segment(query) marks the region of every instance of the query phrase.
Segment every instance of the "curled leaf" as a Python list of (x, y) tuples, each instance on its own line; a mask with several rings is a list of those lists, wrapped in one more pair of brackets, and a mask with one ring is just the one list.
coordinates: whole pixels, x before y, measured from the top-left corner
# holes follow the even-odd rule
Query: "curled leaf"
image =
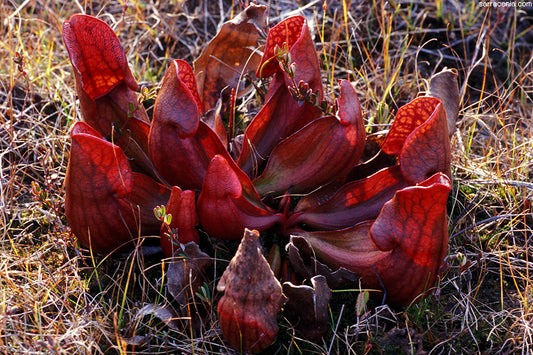
[(353, 283), (359, 279), (358, 275), (342, 267), (332, 270), (328, 265), (324, 264), (317, 260), (317, 256), (307, 240), (298, 236), (298, 232), (291, 236), (290, 241), (286, 247), (289, 260), (294, 270), (303, 277), (307, 279), (311, 279), (315, 276), (320, 275), (325, 276), (328, 283), (329, 287), (334, 288), (344, 287)]
[(430, 118), (441, 101), (437, 99), (429, 97), (422, 97), (416, 99), (401, 107), (396, 114), (392, 125), (386, 136), (381, 149), (386, 153), (392, 155), (399, 155), (404, 145), (406, 140), (411, 133)]
[(127, 158), (119, 147), (102, 139), (98, 132), (83, 122), (76, 122), (71, 131), (72, 144), (65, 185), (66, 194), (65, 203), (65, 210), (68, 222), (81, 244), (98, 252), (109, 252), (121, 247), (125, 248), (129, 242), (140, 235), (139, 226), (143, 233), (158, 233), (161, 225), (153, 215), (153, 208), (158, 205), (165, 204), (169, 197), (170, 191), (147, 176), (131, 171)]
[(441, 172), (451, 177), (451, 160), (450, 147), (445, 114), (441, 104), (439, 104), (431, 116), (406, 139), (405, 144), (399, 156), (399, 162), (402, 173), (407, 182), (414, 185), (421, 182), (436, 173)]
[(363, 222), (346, 229), (327, 232), (300, 232), (293, 235), (305, 238), (320, 259), (332, 268), (343, 267), (360, 275), (363, 285), (368, 288), (376, 288), (384, 291), (389, 302), (402, 305), (407, 304), (432, 287), (438, 278), (439, 270), (447, 250), (448, 237), (446, 211), (446, 202), (451, 186), (449, 178), (442, 173), (438, 173), (417, 186), (408, 187), (397, 192), (393, 198), (385, 204), (376, 220)]
[(356, 313), (357, 317), (359, 317), (366, 311), (367, 307), (367, 303), (369, 299), (369, 292), (366, 290), (364, 290), (360, 292), (359, 293), (356, 300)]
[(107, 93), (121, 82), (125, 82), (132, 90), (137, 90), (138, 86), (129, 69), (123, 49), (113, 30), (104, 22), (91, 16), (78, 14), (73, 16), (63, 24), (63, 37), (72, 63), (81, 80), (80, 85), (93, 100)]
[(450, 167), (451, 157), (446, 117), (440, 100), (432, 97), (420, 97), (399, 108), (392, 125), (381, 148), (385, 153), (399, 156), (399, 164), (404, 178), (409, 184), (414, 185), (423, 181), (439, 171), (451, 177)]
[(282, 260), (280, 247), (278, 244), (274, 244), (271, 248), (269, 252), (267, 260), (270, 267), (276, 277), (279, 278), (279, 277), (281, 273), (283, 260)]
[[(316, 50), (311, 36), (306, 18), (302, 16), (294, 16), (286, 19), (269, 30), (261, 63), (257, 73), (258, 77), (265, 78), (282, 71), (278, 57), (277, 50), (286, 48), (286, 54), (290, 56), (291, 61), (296, 67), (294, 80), (298, 83), (300, 80), (309, 84), (312, 89), (321, 89), (320, 65)], [(290, 78), (286, 77), (288, 87), (290, 84)]]
[(285, 45), (292, 62), (296, 67), (295, 74), (293, 79), (297, 83), (301, 81), (308, 84), (310, 91), (317, 94), (320, 100), (322, 96), (322, 87), (319, 63), (317, 53), (308, 28), (307, 20), (302, 15), (289, 18), (275, 26), (269, 31), (261, 64), (256, 75), (264, 78), (274, 75), (269, 87), (265, 100), (265, 104), (246, 129), (241, 154), (237, 163), (244, 172), (253, 178), (258, 176), (271, 151), (278, 143), (321, 115), (320, 110), (308, 103), (299, 103), (291, 94), (288, 88), (292, 85), (293, 80), (281, 69), (274, 50)]
[[(63, 23), (63, 39), (68, 51), (70, 60), (75, 72), (77, 93), (80, 100), (81, 112), (85, 121), (105, 137), (110, 136), (113, 132), (113, 127), (118, 123), (120, 130), (132, 129), (136, 134), (143, 133), (129, 126), (131, 120), (138, 120), (147, 124), (149, 120), (144, 108), (138, 102), (136, 93), (138, 86), (128, 66), (124, 52), (118, 39), (113, 30), (104, 22), (89, 15), (75, 15)], [(136, 139), (143, 148), (147, 146), (147, 136), (139, 135), (134, 135)], [(131, 123), (133, 126), (139, 123)]]
[(325, 201), (315, 206), (310, 207), (305, 198), (301, 200), (294, 210), (295, 214), (289, 219), (288, 225), (303, 224), (317, 229), (328, 230), (333, 230), (347, 228), (359, 222), (370, 219), (375, 219), (381, 210), (385, 202), (389, 201), (393, 196), (395, 192), (407, 186), (401, 174), (399, 167), (390, 167), (382, 170), (366, 178), (350, 182), (345, 184), (331, 197)]
[(360, 106), (355, 90), (348, 81), (342, 80), (341, 84), (341, 95), (338, 100), (339, 110), (336, 117), (331, 116), (317, 119), (281, 142), (275, 147), (262, 174), (253, 182), (260, 196), (269, 193), (280, 194), (292, 187), (295, 193), (308, 192), (348, 173), (358, 163), (364, 148), (365, 136), (364, 125)]
[(263, 350), (273, 342), (278, 332), (277, 316), (284, 302), (281, 285), (274, 275), (263, 255), (259, 239), (259, 232), (247, 229), (236, 253), (221, 278), (217, 286), (217, 290), (224, 293), (218, 304), (218, 312), (220, 327), (228, 344), (238, 351), (242, 352), (257, 353)]
[(204, 117), (203, 120), (218, 136), (223, 146), (228, 150), (229, 144), (228, 140), (229, 138), (228, 133), (224, 124), (223, 115), (229, 115), (229, 111), (231, 110), (231, 94), (227, 87), (226, 89), (221, 90), (220, 97), (216, 103), (215, 107), (207, 112)]
[(196, 190), (201, 188), (210, 161), (217, 153), (230, 157), (228, 153), (218, 137), (206, 124), (200, 121), (200, 111), (201, 103), (197, 93), (193, 71), (185, 61), (175, 60), (171, 65), (165, 75), (160, 93), (157, 98), (154, 109), (154, 118), (150, 129), (149, 150), (154, 165), (165, 180), (171, 184), (186, 189)]
[[(147, 304), (135, 313), (134, 318), (137, 320), (139, 320), (145, 316), (149, 315), (157, 318), (167, 325), (171, 329), (180, 329), (178, 320), (181, 319), (174, 309), (167, 305)], [(133, 343), (129, 345), (138, 345), (137, 342), (142, 343), (142, 339), (146, 340), (146, 338), (139, 339), (138, 337), (134, 337), (129, 339), (128, 343)]]
[(198, 212), (202, 227), (211, 235), (223, 239), (237, 239), (241, 237), (246, 227), (261, 230), (269, 228), (281, 221), (281, 217), (273, 213), (263, 204), (254, 189), (249, 178), (240, 171), (231, 160), (229, 161), (222, 156), (216, 155), (210, 163), (198, 201)]
[(328, 308), (332, 293), (324, 276), (320, 275), (311, 278), (311, 282), (312, 286), (302, 285), (297, 286), (288, 281), (283, 284), (283, 293), (288, 298), (284, 308), (287, 310), (289, 319), (296, 323), (295, 328), (306, 338), (312, 340), (318, 340), (324, 336), (327, 332), (329, 323), (328, 314)]
[(198, 129), (200, 118), (201, 102), (196, 90), (196, 81), (192, 69), (188, 63), (182, 60), (174, 60), (170, 65), (164, 76), (154, 109), (154, 116), (165, 121), (170, 123), (178, 137), (183, 138), (190, 137), (194, 135)]

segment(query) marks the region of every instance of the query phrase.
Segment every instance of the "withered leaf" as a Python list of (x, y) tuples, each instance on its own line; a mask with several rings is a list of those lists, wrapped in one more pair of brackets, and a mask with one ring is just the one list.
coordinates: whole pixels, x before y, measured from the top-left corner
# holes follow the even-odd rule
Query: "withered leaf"
[(152, 315), (160, 320), (166, 324), (169, 328), (174, 329), (179, 329), (179, 322), (177, 321), (179, 317), (175, 310), (167, 305), (158, 305), (150, 303), (141, 308), (135, 315), (135, 319), (138, 320), (147, 315)]
[(423, 336), (417, 332), (414, 328), (408, 328), (402, 329), (395, 327), (383, 335), (382, 341), (384, 346), (391, 348), (398, 349), (397, 351), (400, 353), (407, 353), (419, 355), (424, 355), (428, 353), (423, 349)]
[(147, 338), (145, 336), (137, 335), (138, 336), (128, 337), (120, 337), (120, 342), (127, 345), (132, 346), (142, 346), (146, 344), (146, 342)]
[(356, 301), (356, 313), (357, 317), (361, 316), (366, 310), (367, 303), (369, 299), (370, 293), (366, 290), (362, 290), (358, 295)]
[(303, 277), (310, 279), (314, 276), (319, 275), (325, 276), (330, 288), (340, 288), (344, 287), (348, 284), (355, 282), (359, 279), (358, 275), (342, 267), (341, 267), (334, 271), (331, 268), (317, 260), (312, 248), (310, 244), (303, 238), (295, 236), (291, 236), (290, 241), (286, 247), (289, 259), (294, 270)]
[(167, 285), (169, 293), (175, 298), (178, 303), (184, 305), (198, 289), (201, 285), (204, 279), (203, 274), (208, 267), (212, 265), (213, 261), (206, 253), (202, 252), (197, 244), (193, 242), (185, 243), (182, 248), (175, 251), (172, 261), (169, 265), (167, 272)]
[(255, 353), (262, 351), (273, 342), (278, 332), (277, 315), (280, 311), (284, 301), (281, 285), (274, 275), (263, 255), (259, 239), (259, 231), (246, 229), (243, 238), (235, 255), (226, 269), (217, 286), (217, 290), (224, 293), (218, 304), (218, 312), (220, 327), (228, 344), (238, 351), (244, 352)]
[(251, 3), (246, 9), (233, 19), (224, 23), (218, 33), (208, 44), (194, 63), (194, 71), (197, 81), (198, 91), (203, 103), (203, 111), (206, 112), (215, 106), (222, 89), (227, 86), (237, 89), (244, 89), (238, 87), (241, 76), (256, 72), (262, 56), (255, 49), (258, 45), (257, 41), (260, 37), (260, 30), (263, 26), (266, 6)]
[(320, 274), (311, 278), (311, 282), (312, 286), (302, 285), (297, 286), (288, 281), (283, 284), (283, 292), (288, 299), (284, 307), (288, 313), (288, 317), (296, 322), (295, 327), (306, 338), (312, 340), (317, 340), (323, 337), (328, 329), (328, 307), (332, 294), (325, 277)]
[(446, 114), (449, 137), (453, 136), (456, 128), (456, 123), (458, 115), (460, 103), (460, 94), (457, 80), (458, 74), (457, 70), (455, 69), (444, 68), (443, 70), (435, 74), (430, 78), (429, 89), (425, 96), (430, 96), (435, 97), (441, 100)]

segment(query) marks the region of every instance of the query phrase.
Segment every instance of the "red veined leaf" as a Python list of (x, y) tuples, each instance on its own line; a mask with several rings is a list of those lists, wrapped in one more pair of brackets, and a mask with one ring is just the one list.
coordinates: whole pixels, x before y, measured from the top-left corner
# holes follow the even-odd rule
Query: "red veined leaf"
[[(286, 47), (291, 58), (291, 62), (296, 65), (295, 80), (297, 84), (301, 80), (310, 84), (310, 88), (321, 89), (320, 68), (319, 60), (316, 51), (308, 26), (307, 20), (302, 16), (294, 16), (286, 19), (269, 30), (261, 63), (256, 76), (263, 78), (271, 76), (277, 72), (281, 71), (278, 60), (276, 57), (276, 48), (281, 48)], [(287, 85), (291, 84), (287, 81)]]
[[(149, 120), (143, 106), (138, 102), (136, 91), (138, 86), (128, 66), (124, 52), (118, 39), (114, 32), (105, 22), (88, 15), (75, 15), (63, 24), (63, 37), (75, 73), (77, 94), (80, 100), (81, 111), (84, 121), (94, 128), (102, 135), (116, 142), (124, 149), (129, 139), (125, 139), (125, 144), (121, 144), (119, 136), (130, 131), (127, 135), (133, 138), (145, 153), (147, 153)], [(135, 159), (141, 160), (139, 155), (129, 156)]]
[(160, 224), (153, 215), (153, 207), (166, 203), (170, 194), (169, 190), (148, 177), (131, 171), (127, 158), (119, 147), (102, 139), (98, 132), (83, 122), (77, 122), (73, 127), (71, 132), (72, 144), (65, 186), (66, 194), (65, 209), (68, 222), (81, 244), (92, 249), (96, 252), (109, 252), (119, 248), (127, 248), (131, 240), (147, 233), (159, 233)]
[[(385, 204), (371, 230), (372, 237), (378, 247), (383, 250), (393, 249), (397, 246), (401, 246), (403, 253), (420, 265), (425, 266), (431, 265), (434, 261), (434, 255), (433, 251), (437, 250), (442, 257), (447, 247), (447, 229), (443, 230), (443, 227), (446, 223), (446, 203), (451, 187), (450, 179), (442, 173), (438, 173), (416, 186), (411, 186), (397, 192), (392, 200)], [(440, 238), (446, 234), (446, 239)]]
[(417, 128), (429, 119), (441, 101), (432, 97), (420, 97), (401, 107), (396, 114), (392, 125), (381, 148), (386, 153), (392, 155), (399, 155), (407, 137)]
[(450, 169), (451, 156), (446, 117), (440, 100), (433, 97), (420, 97), (399, 108), (390, 130), (387, 135), (381, 149), (387, 154), (399, 156), (399, 161), (403, 176), (409, 184), (413, 185), (421, 182), (437, 172), (441, 172), (451, 176)]
[(180, 138), (185, 138), (193, 136), (196, 132), (198, 128), (200, 120), (201, 101), (196, 90), (196, 83), (192, 69), (187, 62), (180, 60), (174, 60), (170, 65), (164, 76), (159, 93), (157, 97), (154, 109), (154, 120), (161, 119), (171, 122), (177, 133)]
[(339, 110), (336, 117), (331, 116), (317, 119), (279, 143), (273, 150), (263, 173), (254, 181), (254, 185), (260, 195), (265, 195), (269, 193), (280, 194), (292, 187), (295, 193), (308, 192), (345, 175), (356, 165), (362, 154), (365, 143), (365, 136), (364, 125), (359, 102), (355, 90), (348, 81), (342, 80), (341, 84), (341, 95), (338, 101)]
[(218, 154), (229, 155), (222, 145), (216, 134), (204, 123), (200, 121), (199, 128), (194, 136), (182, 139), (178, 138), (176, 132), (170, 127), (154, 120), (151, 131), (150, 138), (150, 155), (155, 166), (163, 178), (168, 182), (173, 185), (179, 186), (185, 189), (199, 190), (201, 188), (209, 163), (214, 156)]
[(94, 17), (87, 15), (78, 14), (63, 23), (63, 38), (67, 48), (71, 62), (80, 78), (81, 87), (93, 100), (106, 94), (113, 88), (123, 81), (131, 90), (137, 90), (138, 86), (129, 69), (123, 49), (113, 30), (104, 22)]
[(388, 201), (394, 196), (395, 192), (406, 187), (407, 183), (403, 179), (398, 166), (383, 169), (373, 175), (363, 179), (346, 183), (330, 198), (326, 201), (311, 208), (305, 207), (306, 203), (305, 198), (298, 203), (294, 210), (294, 214), (287, 223), (290, 227), (296, 224), (303, 224), (317, 229), (328, 230), (333, 230), (346, 228), (363, 221), (376, 218), (383, 207), (384, 203)]
[(256, 51), (260, 37), (260, 31), (263, 26), (266, 6), (252, 3), (233, 19), (224, 23), (217, 34), (208, 44), (194, 63), (194, 70), (198, 84), (198, 91), (203, 101), (203, 113), (214, 108), (223, 88), (228, 86), (237, 90), (239, 95), (245, 88), (241, 86), (243, 76), (253, 73), (257, 70), (261, 58), (260, 54)]
[(293, 85), (293, 81), (281, 70), (277, 59), (274, 55), (274, 47), (282, 47), (285, 42), (292, 62), (295, 66), (294, 82), (298, 83), (301, 81), (309, 84), (310, 90), (318, 95), (318, 100), (322, 99), (322, 87), (319, 62), (316, 50), (309, 31), (306, 19), (300, 16), (296, 16), (287, 19), (274, 27), (269, 32), (261, 65), (258, 70), (257, 75), (264, 78), (273, 75), (265, 100), (265, 104), (246, 129), (241, 154), (237, 163), (244, 172), (253, 178), (258, 176), (266, 160), (274, 147), (281, 141), (321, 115), (320, 110), (306, 102), (298, 103), (287, 88)]
[[(238, 172), (238, 168), (223, 156), (216, 155), (210, 163), (198, 201), (198, 212), (202, 227), (212, 236), (222, 239), (236, 239), (241, 238), (245, 228), (264, 230), (282, 221), (281, 217), (269, 211), (267, 207), (263, 205), (255, 190), (250, 191), (251, 181), (242, 172)], [(240, 181), (245, 179), (249, 181)]]
[(253, 178), (257, 177), (261, 171), (272, 150), (279, 142), (321, 115), (320, 111), (316, 108), (306, 103), (300, 106), (291, 95), (286, 87), (282, 78), (282, 74), (278, 73), (270, 84), (269, 91), (272, 95), (254, 118), (245, 131), (241, 153), (238, 160), (239, 167), (249, 176)]
[(364, 221), (352, 227), (335, 231), (307, 232), (294, 233), (293, 235), (305, 238), (324, 262), (332, 267), (343, 267), (356, 273), (360, 276), (364, 287), (380, 289), (384, 285), (388, 302), (401, 305), (406, 305), (431, 288), (437, 280), (440, 267), (447, 251), (448, 237), (446, 211), (446, 203), (451, 187), (449, 178), (440, 172), (418, 185), (408, 187), (397, 192), (393, 198), (385, 204), (376, 220)]
[[(398, 192), (394, 198), (388, 203), (384, 207), (370, 231), (371, 237), (378, 247), (383, 250), (394, 249), (393, 261), (388, 265), (396, 271), (387, 276), (391, 279), (387, 288), (388, 297), (396, 303), (401, 304), (406, 304), (433, 286), (437, 280), (440, 268), (448, 249), (448, 234), (446, 208), (446, 203), (451, 187), (450, 179), (442, 173), (438, 173), (416, 186), (407, 188)], [(385, 269), (381, 272), (385, 275)]]
[[(179, 245), (173, 243), (178, 243), (185, 244), (189, 242), (199, 243), (199, 235), (196, 228), (199, 224), (196, 208), (195, 196), (195, 192), (190, 190), (182, 191), (178, 186), (173, 186), (170, 198), (166, 206), (166, 213), (172, 216), (171, 222), (169, 226), (163, 225), (161, 228), (161, 245), (164, 253), (167, 257), (171, 257), (175, 250), (179, 249)], [(178, 240), (171, 240), (167, 233), (169, 233), (168, 228), (177, 229), (178, 236)]]
[(450, 177), (451, 173), (450, 167), (451, 161), (450, 144), (445, 113), (442, 104), (439, 103), (430, 117), (407, 137), (399, 155), (399, 162), (402, 173), (407, 182), (411, 184), (419, 183), (436, 173), (441, 172)]
[(172, 125), (167, 125), (159, 121), (153, 121), (150, 136), (150, 155), (155, 166), (163, 178), (169, 183), (186, 189), (199, 190), (202, 186), (210, 161), (215, 155), (220, 154), (229, 157), (229, 155), (222, 145), (216, 134), (205, 123), (200, 122), (198, 130), (194, 136), (182, 139), (178, 138), (176, 132), (172, 129)]

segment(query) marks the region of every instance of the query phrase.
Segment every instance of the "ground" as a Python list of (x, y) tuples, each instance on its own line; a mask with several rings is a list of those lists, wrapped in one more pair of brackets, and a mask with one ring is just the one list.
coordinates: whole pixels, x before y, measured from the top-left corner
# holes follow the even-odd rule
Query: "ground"
[[(323, 67), (326, 94), (333, 95), (338, 91), (337, 79), (349, 79), (358, 91), (369, 133), (385, 129), (398, 108), (427, 89), (425, 80), (445, 67), (458, 69), (461, 101), (457, 130), (452, 137), (452, 191), (448, 204), (450, 243), (446, 269), (434, 295), (409, 307), (397, 308), (370, 301), (363, 312), (356, 312), (357, 291), (335, 292), (330, 307), (331, 322), (325, 339), (313, 343), (298, 336), (286, 319), (279, 318), (280, 336), (265, 353), (336, 353), (347, 354), (388, 353), (529, 353), (533, 350), (531, 256), (533, 181), (533, 7), (530, 2), (434, 1), (304, 1), (272, 0), (259, 2), (269, 6), (267, 28), (293, 14), (303, 14), (309, 20)], [(192, 63), (222, 23), (243, 9), (242, 1), (145, 1), (115, 2), (19, 1), (9, 0), (0, 2), (0, 215), (0, 352), (5, 353), (59, 353), (64, 354), (133, 353), (233, 353), (225, 344), (214, 316), (198, 330), (163, 323), (157, 313), (146, 311), (145, 305), (163, 304), (168, 295), (164, 282), (166, 262), (160, 254), (143, 254), (140, 250), (128, 255), (109, 257), (92, 255), (75, 244), (63, 213), (64, 193), (63, 185), (69, 153), (69, 129), (74, 121), (81, 119), (76, 99), (73, 71), (61, 38), (61, 24), (72, 15), (81, 12), (97, 16), (112, 26), (122, 42), (135, 79), (155, 92), (170, 60), (180, 58)], [(202, 287), (193, 306), (202, 307), (207, 314), (214, 314), (214, 281)]]

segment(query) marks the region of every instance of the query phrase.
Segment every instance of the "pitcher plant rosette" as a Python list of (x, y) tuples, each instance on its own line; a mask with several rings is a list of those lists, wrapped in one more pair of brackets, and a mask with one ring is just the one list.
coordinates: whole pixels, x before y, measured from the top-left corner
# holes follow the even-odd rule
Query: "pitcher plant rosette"
[[(286, 237), (287, 247), (283, 252), (303, 278), (313, 278), (316, 270), (329, 269), (325, 276), (330, 287), (335, 287), (335, 271), (345, 271), (357, 276), (356, 283), (373, 290), (380, 300), (404, 306), (433, 289), (447, 251), (448, 239), (446, 204), (450, 189), (450, 147), (446, 115), (440, 99), (422, 95), (399, 109), (374, 158), (362, 160), (367, 136), (357, 92), (348, 80), (339, 81), (339, 95), (333, 102), (324, 97), (319, 60), (305, 17), (290, 17), (270, 29), (263, 47), (259, 47), (266, 7), (253, 4), (223, 26), (192, 67), (184, 60), (171, 61), (157, 94), (152, 117), (148, 116), (137, 93), (139, 87), (129, 68), (121, 44), (112, 29), (104, 22), (88, 15), (75, 15), (63, 24), (63, 37), (73, 66), (83, 122), (75, 122), (70, 133), (72, 143), (65, 187), (67, 221), (80, 244), (102, 254), (132, 248), (139, 237), (161, 233), (161, 245), (168, 256), (180, 245), (208, 236), (225, 240), (238, 240), (247, 234), (232, 263), (251, 256), (260, 266), (237, 275), (224, 275), (219, 290), (226, 292), (219, 304), (220, 326), (231, 347), (256, 353), (271, 344), (277, 332), (276, 316), (284, 303), (277, 277), (263, 262), (258, 230), (266, 238), (275, 234)], [(246, 89), (242, 78), (254, 74), (269, 86), (259, 111), (245, 124), (235, 112), (235, 101)], [(172, 218), (168, 224), (176, 233), (168, 233), (153, 210), (163, 204)], [(251, 291), (244, 297), (232, 283), (241, 283)], [(263, 311), (254, 312), (253, 303)]]

